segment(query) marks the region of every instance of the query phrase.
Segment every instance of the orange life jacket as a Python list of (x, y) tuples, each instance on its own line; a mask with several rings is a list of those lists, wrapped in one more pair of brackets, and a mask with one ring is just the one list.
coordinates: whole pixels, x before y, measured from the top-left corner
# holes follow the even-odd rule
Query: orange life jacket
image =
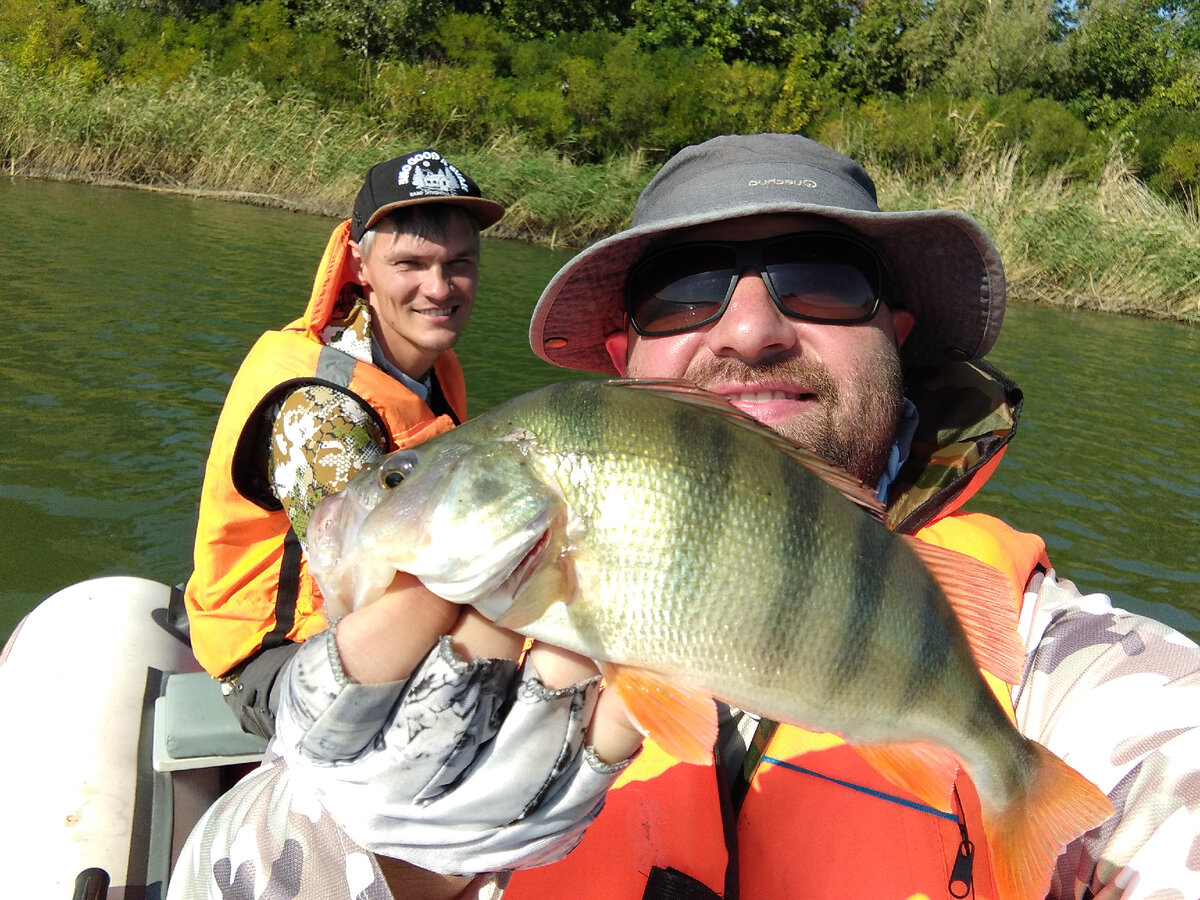
[[(192, 575), (185, 590), (193, 650), (198, 661), (214, 676), (222, 675), (262, 648), (303, 640), (327, 627), (319, 591), (309, 574), (297, 539), (279, 502), (256, 477), (255, 457), (261, 446), (261, 410), (294, 388), (307, 383), (332, 384), (356, 396), (377, 415), (393, 449), (407, 447), (454, 427), (454, 417), (434, 414), (427, 404), (387, 373), (323, 343), (323, 330), (333, 317), (343, 287), (354, 280), (349, 270), (348, 221), (335, 228), (319, 267), (306, 315), (279, 331), (267, 332), (255, 343), (233, 380), (215, 431), (202, 488)], [(434, 379), (458, 421), (466, 418), (465, 386), (461, 368), (452, 351), (446, 350), (434, 362)]]
[[(559, 863), (514, 873), (505, 900), (567, 896), (584, 900), (631, 900), (645, 896), (684, 897), (702, 894), (647, 892), (647, 879), (673, 870), (703, 884), (714, 896), (758, 900), (792, 897), (932, 898), (972, 896), (980, 900), (996, 899), (976, 793), (965, 775), (957, 780), (953, 815), (932, 809), (888, 782), (835, 736), (781, 725), (767, 743), (734, 823), (723, 779), (716, 768), (679, 764), (650, 741), (609, 792), (603, 810), (574, 851)], [(919, 531), (917, 537), (972, 555), (1002, 571), (1013, 585), (1013, 604), (1019, 608), (1027, 580), (1038, 565), (1048, 565), (1041, 538), (1019, 532), (986, 515), (955, 513)], [(985, 673), (1011, 717), (1012, 707), (1007, 686)], [(969, 841), (974, 854), (955, 868)], [(965, 872), (969, 870), (974, 894), (966, 893)]]

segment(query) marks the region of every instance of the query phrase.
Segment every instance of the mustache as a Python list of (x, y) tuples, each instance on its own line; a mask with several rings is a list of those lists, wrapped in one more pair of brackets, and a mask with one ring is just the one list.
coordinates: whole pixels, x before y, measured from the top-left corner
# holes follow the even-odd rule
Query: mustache
[(838, 386), (826, 367), (817, 361), (802, 356), (756, 364), (751, 364), (736, 358), (707, 359), (693, 362), (684, 373), (684, 378), (702, 388), (717, 383), (741, 384), (751, 389), (757, 385), (785, 383), (793, 384), (803, 391), (815, 395), (820, 402), (837, 402), (839, 395)]

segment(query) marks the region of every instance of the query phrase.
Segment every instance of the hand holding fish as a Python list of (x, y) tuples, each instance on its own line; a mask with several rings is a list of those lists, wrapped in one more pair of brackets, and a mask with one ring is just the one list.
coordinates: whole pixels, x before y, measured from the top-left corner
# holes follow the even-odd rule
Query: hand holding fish
[[(284, 679), (290, 702), (282, 704), (277, 734), (295, 778), (308, 787), (352, 838), (374, 851), (441, 874), (466, 874), (539, 864), (559, 858), (576, 843), (598, 811), (603, 795), (641, 742), (641, 735), (629, 725), (615, 696), (603, 697), (595, 665), (578, 654), (535, 645), (518, 668), (524, 638), (491, 624), (477, 612), (436, 598), (410, 576), (398, 575), (376, 602), (342, 618), (326, 633), (305, 643)], [(327, 701), (317, 709), (301, 700), (316, 695)]]
[[(381, 602), (373, 603), (338, 621), (337, 648), (344, 674), (362, 684), (378, 684), (406, 679), (444, 634), (450, 636), (452, 649), (465, 661), (477, 659), (517, 659), (525, 643), (525, 637), (494, 625), (476, 610), (445, 601), (425, 589), (415, 577), (399, 572)], [(644, 737), (629, 721), (617, 697), (602, 695), (585, 739), (601, 761), (613, 765), (629, 758), (639, 747)], [(560, 690), (596, 677), (598, 667), (587, 657), (538, 642), (531, 647), (528, 658), (549, 690)]]
[[(399, 571), (414, 574), (438, 596), (470, 605), (498, 624), (596, 659), (609, 685), (641, 728), (677, 760), (710, 764), (717, 728), (714, 698), (777, 721), (843, 735), (877, 770), (933, 808), (944, 808), (958, 767), (965, 769), (979, 791), (1000, 893), (1007, 898), (1044, 896), (1050, 868), (1064, 844), (1111, 816), (1113, 806), (1095, 786), (1015, 729), (979, 669), (1010, 683), (1019, 681), (1022, 661), (1008, 580), (966, 556), (892, 534), (881, 525), (882, 506), (861, 484), (703, 392), (663, 382), (595, 382), (552, 386), (524, 396), (423, 445), (385, 457), (342, 494), (322, 501), (308, 527), (310, 566), (332, 615), (369, 608)], [(543, 736), (532, 729), (522, 738), (536, 745)]]

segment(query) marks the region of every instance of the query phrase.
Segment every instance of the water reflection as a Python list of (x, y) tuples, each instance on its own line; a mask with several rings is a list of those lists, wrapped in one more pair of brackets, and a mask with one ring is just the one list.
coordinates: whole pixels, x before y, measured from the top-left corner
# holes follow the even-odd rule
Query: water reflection
[(1200, 329), (1180, 324), (1127, 319), (1098, 313), (1013, 304), (992, 359), (1021, 384), (1027, 393), (1024, 414), (1017, 438), (978, 505), (1019, 527), (1044, 535), (1056, 566), (1085, 589), (1108, 591), (1120, 605), (1146, 612), (1145, 604), (1169, 604), (1192, 612), (1193, 618), (1169, 617), (1196, 634), (1200, 629), (1200, 521), (1200, 390)]
[[(0, 637), (39, 600), (67, 584), (104, 574), (126, 573), (175, 582), (188, 573), (198, 492), (209, 441), (231, 375), (258, 334), (301, 314), (331, 220), (174, 196), (0, 178), (0, 289), (9, 324), (0, 334), (0, 398), (9, 414), (0, 435), (0, 519), (13, 546), (0, 556)], [(1024, 422), (1004, 464), (973, 505), (1046, 537), (1059, 569), (1086, 589), (1110, 591), (1124, 605), (1154, 611), (1200, 635), (1200, 502), (1200, 329), (1014, 304), (993, 359), (1025, 388)], [(542, 364), (528, 349), (526, 323), (540, 289), (570, 254), (511, 242), (486, 242), (477, 310), (460, 344), (473, 414), (548, 381), (580, 376)]]

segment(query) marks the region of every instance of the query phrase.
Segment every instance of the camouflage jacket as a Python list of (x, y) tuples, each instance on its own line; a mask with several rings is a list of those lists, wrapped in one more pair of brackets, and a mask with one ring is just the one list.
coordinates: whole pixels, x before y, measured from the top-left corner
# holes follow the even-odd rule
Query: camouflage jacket
[[(1179, 900), (1200, 897), (1200, 646), (1160, 622), (1114, 608), (1104, 594), (1086, 594), (1051, 570), (1035, 574), (1025, 589), (1020, 631), (1026, 648), (1025, 676), (1013, 693), (1021, 732), (1051, 749), (1108, 793), (1117, 811), (1111, 821), (1069, 845), (1056, 866), (1050, 897)], [(892, 528), (910, 534), (968, 500), (981, 486), (1015, 433), (1023, 399), (1020, 389), (990, 363), (977, 362), (906, 373), (906, 393), (919, 410), (920, 422), (907, 460), (891, 490), (888, 518)]]

